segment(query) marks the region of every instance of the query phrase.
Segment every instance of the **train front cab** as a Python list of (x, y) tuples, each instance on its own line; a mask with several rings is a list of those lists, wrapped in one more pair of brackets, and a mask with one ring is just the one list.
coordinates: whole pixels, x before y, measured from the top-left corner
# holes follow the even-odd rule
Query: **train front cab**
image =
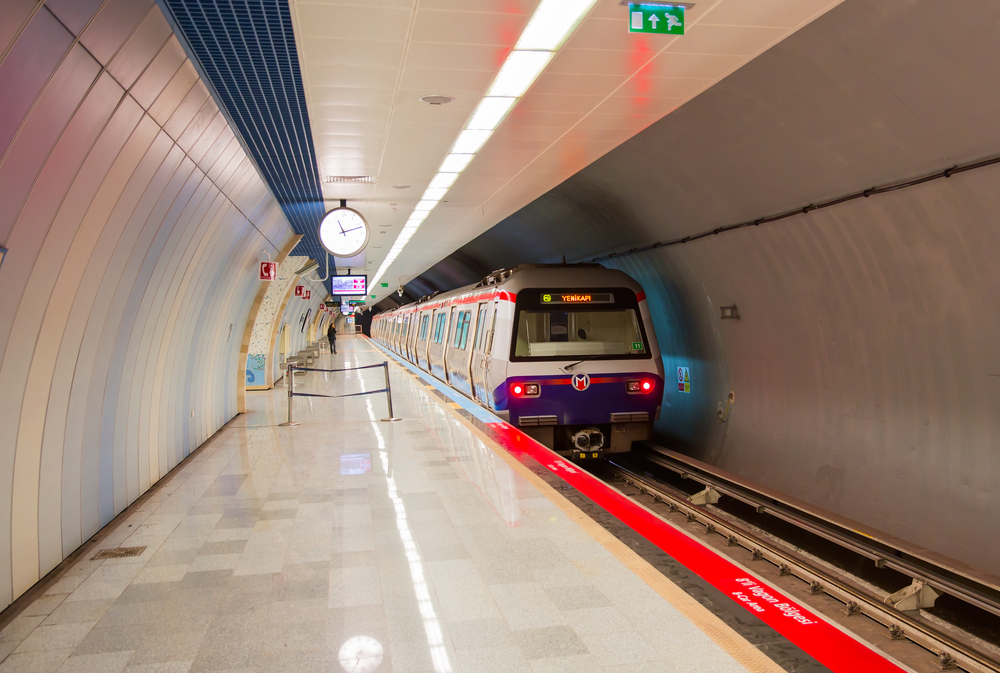
[(506, 383), (495, 392), (511, 423), (551, 449), (577, 460), (630, 451), (633, 442), (651, 438), (653, 422), (658, 418), (664, 389), (663, 368), (643, 291), (624, 287), (601, 288), (519, 289), (513, 310)]

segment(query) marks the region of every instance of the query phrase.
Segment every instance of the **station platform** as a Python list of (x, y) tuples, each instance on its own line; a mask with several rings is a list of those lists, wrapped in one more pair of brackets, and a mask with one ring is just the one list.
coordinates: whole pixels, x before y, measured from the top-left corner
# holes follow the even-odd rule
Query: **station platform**
[[(381, 422), (387, 414), (385, 395), (294, 399), (296, 427), (285, 427), (286, 387), (247, 394), (248, 413), (240, 415), (106, 529), (74, 560), (44, 582), (34, 600), (0, 633), (0, 671), (84, 671), (181, 673), (209, 671), (332, 671), (396, 673), (602, 671), (706, 672), (836, 670), (721, 593), (707, 596), (705, 580), (659, 567), (609, 530), (610, 506), (559, 471), (585, 478), (569, 464), (545, 464), (544, 454), (517, 450), (483, 414), (399, 362), (362, 336), (338, 340), (339, 354), (320, 356), (316, 368), (360, 367), (389, 359), (396, 422)], [(334, 373), (310, 372), (296, 377), (296, 391), (320, 395), (345, 395), (383, 388), (381, 368)], [(99, 550), (145, 547), (134, 557), (93, 560)], [(844, 652), (859, 670), (899, 670), (891, 661), (872, 669), (856, 652)]]

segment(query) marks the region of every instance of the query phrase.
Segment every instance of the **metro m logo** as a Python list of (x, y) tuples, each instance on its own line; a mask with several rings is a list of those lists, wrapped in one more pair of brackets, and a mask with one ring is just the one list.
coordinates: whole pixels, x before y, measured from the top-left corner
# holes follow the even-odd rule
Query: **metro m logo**
[(590, 384), (590, 378), (588, 374), (584, 373), (578, 373), (573, 375), (571, 382), (573, 388), (579, 391), (584, 391), (588, 389)]

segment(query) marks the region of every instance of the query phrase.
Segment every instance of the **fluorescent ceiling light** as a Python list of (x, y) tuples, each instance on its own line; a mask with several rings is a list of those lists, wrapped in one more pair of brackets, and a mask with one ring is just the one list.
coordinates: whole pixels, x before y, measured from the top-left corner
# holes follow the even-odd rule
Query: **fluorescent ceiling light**
[(426, 219), (429, 214), (429, 211), (419, 211), (411, 213), (408, 219), (407, 224), (414, 222), (419, 223)]
[(420, 200), (414, 210), (417, 211), (431, 211), (438, 205), (438, 201), (430, 200)]
[(580, 20), (591, 8), (597, 0), (542, 0), (515, 46), (515, 50), (558, 50)]
[(466, 128), (472, 130), (494, 130), (514, 104), (517, 99), (513, 97), (485, 97), (480, 102)]
[(460, 133), (452, 148), (452, 152), (456, 154), (474, 154), (478, 152), (486, 142), (492, 134), (492, 130), (465, 130)]
[(461, 173), (468, 165), (475, 156), (471, 154), (448, 154), (439, 169), (441, 173), (450, 172)]
[(428, 186), (432, 188), (448, 189), (452, 186), (459, 175), (459, 173), (437, 173)]
[(526, 92), (551, 59), (554, 54), (548, 51), (511, 51), (488, 92), (487, 96), (507, 96), (520, 97)]
[(423, 194), (421, 198), (423, 199), (439, 201), (447, 194), (448, 188), (428, 188)]

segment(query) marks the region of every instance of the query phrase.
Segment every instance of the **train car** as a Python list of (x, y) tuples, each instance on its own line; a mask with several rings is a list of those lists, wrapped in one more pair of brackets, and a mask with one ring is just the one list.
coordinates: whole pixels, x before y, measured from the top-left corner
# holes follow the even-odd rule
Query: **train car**
[(595, 264), (530, 264), (494, 272), (477, 284), (423, 298), (375, 316), (372, 325), (372, 339), (493, 412), (552, 449), (574, 459), (602, 458), (607, 453), (629, 452), (633, 441), (649, 439), (664, 393), (664, 371), (643, 288), (627, 274)]

